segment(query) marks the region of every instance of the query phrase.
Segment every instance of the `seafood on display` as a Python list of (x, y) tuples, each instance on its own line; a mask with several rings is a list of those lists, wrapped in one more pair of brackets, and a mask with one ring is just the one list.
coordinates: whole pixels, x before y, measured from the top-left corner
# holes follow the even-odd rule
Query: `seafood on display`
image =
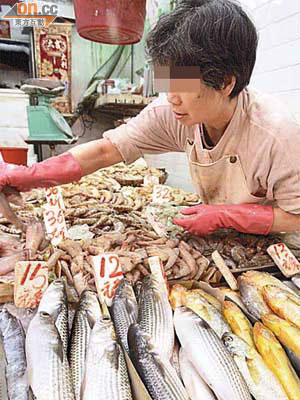
[(214, 392), (218, 399), (224, 400), (229, 399), (250, 400), (251, 396), (248, 387), (237, 366), (221, 340), (205, 321), (192, 311), (185, 307), (175, 309), (174, 320), (175, 329), (181, 345), (197, 371)]
[(105, 317), (100, 317), (96, 322), (93, 328), (90, 339), (87, 354), (85, 370), (82, 387), (82, 400), (112, 399), (121, 400), (131, 400), (132, 396), (125, 359), (121, 346), (117, 343), (113, 322)]
[(188, 395), (175, 370), (171, 365), (168, 359), (161, 354), (157, 353), (155, 345), (151, 341), (151, 337), (137, 324), (132, 324), (129, 329), (128, 334), (128, 343), (130, 351), (129, 353), (134, 365), (146, 387), (150, 395), (153, 400), (187, 400), (189, 399)]

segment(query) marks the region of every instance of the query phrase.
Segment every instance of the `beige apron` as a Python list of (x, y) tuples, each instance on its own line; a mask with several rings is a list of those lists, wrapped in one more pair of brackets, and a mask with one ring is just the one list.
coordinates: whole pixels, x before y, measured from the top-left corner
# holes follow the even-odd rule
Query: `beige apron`
[(245, 176), (243, 172), (239, 156), (237, 154), (225, 155), (220, 159), (214, 162), (211, 161), (209, 151), (203, 148), (200, 130), (195, 131), (195, 141), (187, 139), (186, 150), (188, 157), (190, 170), (193, 182), (201, 198), (203, 203), (210, 204), (230, 204), (253, 203), (264, 203), (265, 198), (253, 196), (248, 189)]
[[(266, 204), (272, 204), (263, 197), (254, 196), (249, 192), (246, 180), (238, 154), (225, 155), (220, 159), (214, 162), (210, 159), (209, 151), (203, 148), (201, 136), (201, 132), (198, 128), (195, 132), (195, 140), (187, 139), (186, 146), (186, 152), (188, 157), (190, 170), (193, 182), (200, 197), (203, 203), (216, 205), (227, 204), (240, 204), (245, 203)], [(284, 233), (278, 234), (287, 245), (293, 248), (300, 248), (300, 232), (294, 232), (292, 233)]]

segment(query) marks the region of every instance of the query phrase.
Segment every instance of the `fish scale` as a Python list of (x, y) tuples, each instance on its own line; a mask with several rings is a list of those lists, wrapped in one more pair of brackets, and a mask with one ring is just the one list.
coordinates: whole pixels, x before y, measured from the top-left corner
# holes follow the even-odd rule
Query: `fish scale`
[(6, 374), (7, 388), (9, 399), (18, 400), (28, 400), (28, 386), (26, 378), (26, 367), (27, 369), (25, 351), (25, 337), (23, 329), (18, 319), (11, 315), (7, 310), (3, 309), (0, 313), (0, 329), (6, 361)]
[(71, 377), (75, 393), (76, 400), (80, 399), (82, 381), (83, 379), (86, 357), (91, 330), (96, 321), (101, 315), (101, 309), (97, 297), (97, 293), (88, 290), (83, 292), (80, 298), (79, 306), (75, 314), (70, 343), (69, 348), (69, 359), (71, 371)]
[(136, 322), (138, 311), (138, 307), (134, 292), (129, 280), (125, 278), (119, 283), (112, 303), (111, 310), (112, 317), (117, 335), (123, 346), (127, 352), (129, 351), (128, 347), (127, 338), (128, 329), (131, 324)]
[(198, 372), (217, 395), (220, 400), (251, 400), (251, 396), (244, 380), (232, 358), (215, 332), (209, 327), (207, 323), (194, 313), (183, 307), (175, 310), (174, 320), (176, 332), (182, 346)]
[(139, 308), (137, 321), (143, 331), (151, 336), (153, 343), (159, 354), (163, 355), (169, 360), (171, 358), (174, 346), (174, 334), (172, 310), (168, 300), (168, 296), (165, 288), (151, 275), (144, 278), (141, 288), (139, 302)]
[(132, 400), (132, 397), (126, 364), (123, 352), (120, 345), (116, 341), (113, 324), (111, 320), (100, 318), (96, 323), (92, 331), (90, 339), (86, 362), (85, 374), (83, 382), (82, 395), (82, 400), (97, 400), (101, 399), (128, 400)]
[(67, 354), (68, 344), (69, 338), (68, 317), (68, 308), (66, 303), (66, 299), (65, 298), (65, 302), (62, 303), (61, 308), (61, 309), (55, 322), (55, 324), (57, 328), (60, 335), (62, 341), (65, 354)]
[(35, 397), (39, 400), (75, 400), (68, 363), (60, 336), (53, 319), (48, 313), (38, 313), (33, 319), (29, 326), (26, 339), (26, 353), (28, 364), (28, 371), (29, 383)]
[(152, 399), (153, 400), (188, 400), (188, 396), (176, 372), (167, 359), (157, 354), (155, 349), (148, 334), (145, 333), (138, 324), (132, 324), (129, 329), (128, 337), (130, 352), (130, 356)]

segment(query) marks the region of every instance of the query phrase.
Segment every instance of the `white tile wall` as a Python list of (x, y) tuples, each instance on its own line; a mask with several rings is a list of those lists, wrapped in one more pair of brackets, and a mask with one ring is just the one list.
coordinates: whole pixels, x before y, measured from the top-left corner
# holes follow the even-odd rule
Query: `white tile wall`
[(259, 90), (270, 93), (277, 97), (286, 104), (300, 121), (300, 0), (241, 0), (242, 5), (248, 10), (254, 21), (258, 29), (259, 35), (259, 44), (256, 65), (251, 82), (251, 86)]

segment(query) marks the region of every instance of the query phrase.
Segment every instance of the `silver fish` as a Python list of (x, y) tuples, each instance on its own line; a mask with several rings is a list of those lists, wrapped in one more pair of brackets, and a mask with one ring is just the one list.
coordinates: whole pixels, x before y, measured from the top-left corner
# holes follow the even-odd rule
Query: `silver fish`
[(20, 308), (16, 307), (14, 303), (10, 302), (3, 305), (3, 309), (5, 309), (12, 315), (18, 319), (21, 323), (25, 333), (27, 332), (29, 324), (35, 315), (37, 311), (37, 309), (24, 308)]
[(132, 397), (125, 359), (121, 346), (117, 343), (114, 329), (112, 321), (108, 318), (99, 318), (95, 324), (91, 334), (87, 355), (85, 373), (82, 388), (82, 400), (97, 400), (101, 399), (128, 400), (132, 400)]
[(61, 339), (52, 316), (44, 312), (38, 312), (31, 322), (29, 326), (26, 338), (26, 354), (28, 366), (28, 377), (31, 388), (35, 397), (39, 400), (75, 400), (75, 397), (71, 381), (71, 376), (70, 371)]
[(64, 281), (61, 277), (52, 282), (46, 290), (41, 300), (38, 308), (38, 312), (43, 312), (49, 314), (55, 322), (60, 312), (61, 312), (62, 304), (66, 302), (65, 286)]
[(289, 400), (282, 386), (270, 369), (267, 366), (260, 355), (256, 350), (234, 334), (225, 333), (222, 339), (226, 347), (233, 357), (248, 386), (251, 393), (256, 400), (272, 400), (276, 399), (285, 400)]
[(189, 395), (191, 400), (216, 400), (216, 398), (211, 390), (204, 380), (200, 376), (191, 362), (188, 358), (183, 348), (181, 348), (179, 354), (179, 358), (181, 374), (184, 385)]
[(173, 351), (174, 343), (174, 332), (172, 310), (168, 298), (168, 294), (165, 287), (160, 283), (156, 279), (153, 275), (149, 275), (144, 278), (140, 291), (138, 317), (137, 321), (143, 331), (151, 337), (154, 345), (158, 353), (167, 359), (170, 360)]
[(129, 280), (124, 278), (119, 284), (116, 290), (113, 300), (111, 308), (111, 313), (115, 328), (117, 336), (124, 348), (128, 352), (129, 350), (127, 340), (128, 329), (131, 324), (136, 322), (138, 313), (138, 307), (135, 295), (133, 289)]
[(97, 319), (101, 317), (101, 310), (96, 293), (92, 291), (87, 290), (82, 293), (77, 311), (75, 315), (72, 330), (69, 349), (69, 359), (71, 371), (71, 376), (76, 400), (80, 399), (81, 388), (83, 379), (86, 358), (89, 340), (90, 338), (90, 333)]
[(181, 382), (175, 370), (167, 359), (156, 352), (156, 348), (152, 343), (150, 336), (142, 330), (142, 328), (137, 324), (132, 324), (129, 329), (128, 334), (128, 341), (130, 352), (129, 351), (130, 357), (135, 367), (153, 400), (187, 400), (189, 399), (188, 395)]
[(174, 320), (175, 328), (177, 336), (188, 357), (191, 361), (197, 371), (217, 396), (219, 400), (251, 400), (251, 396), (246, 383), (229, 353), (217, 335), (202, 318), (185, 307), (175, 309)]
[(28, 400), (28, 384), (26, 372), (27, 366), (25, 352), (25, 335), (21, 323), (6, 310), (2, 309), (0, 312), (0, 329), (6, 361), (6, 375), (8, 398), (11, 400)]
[(8, 398), (7, 387), (6, 376), (5, 371), (6, 373), (6, 361), (5, 352), (4, 350), (2, 338), (0, 336), (0, 400), (4, 400)]

